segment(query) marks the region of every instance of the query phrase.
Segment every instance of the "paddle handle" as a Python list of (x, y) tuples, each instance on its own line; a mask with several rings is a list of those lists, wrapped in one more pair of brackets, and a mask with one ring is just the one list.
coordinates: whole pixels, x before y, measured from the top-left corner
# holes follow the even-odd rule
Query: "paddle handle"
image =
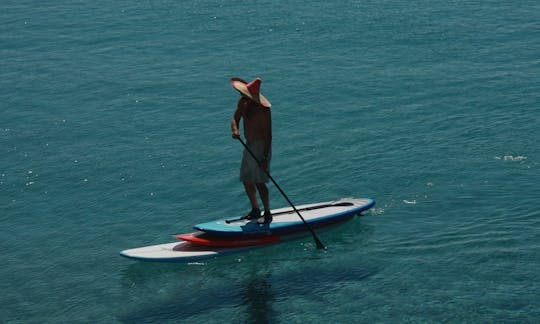
[[(285, 193), (274, 179), (267, 170), (263, 170), (289, 204), (297, 214), (303, 222), (308, 230), (309, 230), (314, 239), (318, 249), (326, 249), (325, 245), (321, 242), (312, 228), (305, 220), (298, 210)], [(258, 164), (260, 164), (260, 162), (252, 151), (240, 137), (237, 138), (247, 151)]]

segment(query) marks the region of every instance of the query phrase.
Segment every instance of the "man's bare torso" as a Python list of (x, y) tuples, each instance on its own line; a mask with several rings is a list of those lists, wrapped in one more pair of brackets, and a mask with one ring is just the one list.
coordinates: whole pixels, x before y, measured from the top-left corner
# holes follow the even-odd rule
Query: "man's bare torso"
[(245, 99), (245, 101), (239, 103), (240, 107), (240, 112), (242, 116), (243, 122), (244, 134), (248, 142), (253, 142), (259, 140), (268, 140), (271, 131), (270, 116), (270, 110), (267, 108), (259, 106), (249, 101), (249, 99)]

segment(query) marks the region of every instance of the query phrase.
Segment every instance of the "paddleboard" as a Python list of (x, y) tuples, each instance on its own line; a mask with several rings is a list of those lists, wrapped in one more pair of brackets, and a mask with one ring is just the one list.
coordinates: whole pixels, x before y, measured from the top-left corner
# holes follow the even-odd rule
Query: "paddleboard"
[(214, 248), (197, 245), (186, 241), (180, 242), (175, 242), (148, 246), (125, 250), (120, 252), (120, 255), (127, 258), (143, 261), (160, 262), (194, 262), (229, 254), (234, 253), (253, 248), (253, 246), (249, 247), (220, 248), (214, 247)]
[(203, 232), (196, 232), (192, 233), (180, 234), (174, 236), (178, 239), (192, 243), (198, 245), (214, 247), (239, 247), (261, 245), (267, 244), (276, 243), (280, 241), (280, 237), (276, 235), (271, 235), (259, 237), (249, 237), (237, 239), (231, 238), (217, 238), (207, 234)]
[[(287, 207), (274, 210), (272, 210), (273, 220), (271, 224), (260, 224), (255, 220), (236, 219), (230, 220), (224, 219), (198, 224), (193, 227), (197, 230), (204, 232), (213, 237), (233, 238), (262, 237), (276, 235), (278, 236), (287, 235), (301, 231), (306, 231), (306, 226), (292, 207)], [(345, 221), (362, 212), (374, 206), (375, 202), (373, 199), (344, 198), (339, 200), (313, 204), (300, 205), (296, 207), (306, 222), (314, 229)]]
[[(125, 250), (120, 252), (121, 256), (132, 259), (141, 261), (160, 262), (196, 262), (231, 254), (237, 253), (263, 247), (272, 244), (297, 239), (303, 237), (308, 236), (310, 233), (306, 231), (280, 237), (274, 236), (269, 239), (250, 239), (256, 242), (268, 241), (263, 244), (232, 246), (209, 246), (201, 245), (186, 241), (167, 243), (142, 247)], [(211, 242), (207, 244), (215, 244)], [(189, 235), (194, 233), (184, 234)], [(219, 241), (222, 242), (221, 238)]]

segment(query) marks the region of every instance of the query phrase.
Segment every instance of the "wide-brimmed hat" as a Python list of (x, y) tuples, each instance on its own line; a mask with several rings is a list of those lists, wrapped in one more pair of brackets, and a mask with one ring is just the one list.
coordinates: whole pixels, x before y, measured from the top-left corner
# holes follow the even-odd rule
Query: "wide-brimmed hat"
[(271, 107), (271, 103), (260, 93), (260, 88), (262, 81), (260, 78), (256, 78), (256, 79), (248, 83), (242, 79), (236, 77), (232, 77), (230, 81), (233, 88), (254, 101), (258, 103), (264, 107), (269, 108)]

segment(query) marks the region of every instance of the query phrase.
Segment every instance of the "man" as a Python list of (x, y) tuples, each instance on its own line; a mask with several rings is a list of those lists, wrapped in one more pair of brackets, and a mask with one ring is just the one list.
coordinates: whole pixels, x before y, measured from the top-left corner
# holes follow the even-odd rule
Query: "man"
[[(270, 103), (260, 92), (260, 87), (262, 80), (258, 78), (249, 83), (239, 78), (231, 78), (231, 86), (238, 91), (241, 95), (231, 122), (232, 137), (236, 139), (240, 139), (239, 125), (241, 118), (243, 122), (244, 135), (248, 146), (259, 162), (255, 161), (248, 151), (244, 148), (240, 171), (240, 179), (243, 183), (247, 195), (251, 204), (252, 210), (244, 218), (249, 220), (256, 219), (259, 224), (269, 224), (272, 220), (272, 216), (270, 211), (269, 194), (266, 184), (269, 179), (268, 174), (271, 157), (271, 143), (272, 139)], [(257, 190), (264, 206), (264, 215), (261, 217), (257, 196)]]

